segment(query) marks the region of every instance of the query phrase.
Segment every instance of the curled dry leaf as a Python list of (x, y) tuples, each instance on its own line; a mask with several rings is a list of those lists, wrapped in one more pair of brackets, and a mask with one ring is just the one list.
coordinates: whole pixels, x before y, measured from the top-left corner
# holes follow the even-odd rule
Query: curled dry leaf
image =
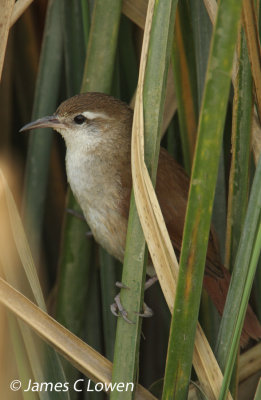
[[(149, 174), (144, 161), (144, 142), (143, 95), (143, 89), (151, 23), (153, 13), (154, 1), (149, 1), (144, 36), (144, 41), (142, 51), (139, 77), (134, 114), (132, 137), (132, 169), (133, 185), (137, 209), (146, 240), (154, 266), (158, 276), (161, 287), (168, 305), (171, 311), (173, 310), (175, 291), (178, 273), (178, 264), (165, 224)], [(193, 359), (193, 363), (199, 378), (201, 384), (204, 390), (210, 399), (217, 399), (222, 382), (223, 376), (212, 351), (202, 330), (198, 323), (195, 344), (195, 349)], [(229, 393), (228, 398), (233, 399)]]

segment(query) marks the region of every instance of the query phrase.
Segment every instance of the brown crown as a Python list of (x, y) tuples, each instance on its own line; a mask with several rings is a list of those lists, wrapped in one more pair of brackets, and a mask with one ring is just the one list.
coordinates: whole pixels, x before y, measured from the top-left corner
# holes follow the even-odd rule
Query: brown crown
[(125, 103), (109, 95), (103, 93), (93, 92), (89, 92), (77, 95), (72, 97), (61, 103), (56, 112), (56, 114), (63, 116), (70, 115), (79, 114), (85, 111), (98, 112), (106, 113), (110, 118), (115, 117), (121, 117), (119, 116), (126, 117), (132, 115), (132, 111), (129, 106)]

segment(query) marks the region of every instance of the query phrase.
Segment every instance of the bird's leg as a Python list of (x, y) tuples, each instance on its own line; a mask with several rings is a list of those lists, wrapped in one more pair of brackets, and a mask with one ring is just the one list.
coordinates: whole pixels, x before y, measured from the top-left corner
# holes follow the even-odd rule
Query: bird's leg
[[(143, 313), (138, 313), (139, 316), (142, 317), (146, 318), (151, 317), (154, 315), (153, 311), (150, 307), (149, 308), (145, 302), (143, 304)], [(155, 275), (151, 277), (145, 282), (144, 288), (144, 292), (145, 291), (151, 287), (158, 279), (157, 275)]]
[(67, 208), (66, 211), (70, 214), (83, 221), (85, 221), (85, 219), (83, 213), (77, 211), (69, 208)]
[[(116, 316), (122, 316), (125, 321), (129, 323), (134, 323), (128, 319), (127, 316), (127, 312), (122, 305), (120, 299), (120, 293), (118, 293), (115, 298), (115, 302), (111, 305), (111, 312)], [(152, 309), (147, 306), (145, 302), (143, 304), (143, 313), (136, 313), (141, 317), (146, 317), (144, 318), (152, 317), (153, 313)], [(158, 279), (156, 275), (147, 280), (145, 283), (144, 287), (144, 291), (151, 287)], [(130, 290), (128, 289), (130, 288), (121, 282), (116, 282), (116, 286), (120, 288), (126, 289)]]
[(87, 231), (86, 230), (85, 234), (87, 238), (93, 238), (93, 234), (91, 230)]
[(153, 316), (154, 314), (153, 310), (149, 307), (147, 305), (144, 301), (143, 303), (143, 313), (137, 313), (138, 316), (145, 318), (149, 318)]
[(145, 282), (144, 289), (145, 291), (151, 287), (157, 280), (158, 282), (158, 278), (157, 275), (155, 275), (151, 277)]

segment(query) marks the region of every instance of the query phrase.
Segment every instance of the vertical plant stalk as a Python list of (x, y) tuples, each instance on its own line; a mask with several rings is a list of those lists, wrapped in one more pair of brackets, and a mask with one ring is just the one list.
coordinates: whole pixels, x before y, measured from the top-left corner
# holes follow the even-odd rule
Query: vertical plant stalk
[(173, 46), (172, 61), (177, 99), (178, 107), (179, 126), (180, 126), (183, 155), (185, 169), (189, 175), (191, 169), (196, 139), (198, 113), (197, 94), (197, 88), (196, 69), (194, 47), (194, 42), (192, 32), (191, 20), (187, 2), (181, 0), (178, 5), (175, 25)]
[(226, 259), (225, 264), (228, 269), (232, 270), (235, 260), (239, 241), (247, 207), (248, 195), (249, 168), (252, 118), (253, 109), (252, 92), (253, 87), (252, 82), (251, 68), (249, 62), (246, 42), (244, 33), (241, 29), (238, 42), (238, 72), (234, 88), (235, 90), (233, 105), (232, 145), (232, 157), (230, 173), (229, 188), (228, 211), (226, 245)]
[[(4, 208), (5, 214), (1, 219), (2, 223), (2, 234), (4, 234), (0, 241), (1, 242), (0, 257), (4, 274), (8, 283), (12, 285), (33, 299), (42, 310), (46, 311), (46, 307), (39, 280), (21, 220), (12, 194), (2, 171), (0, 171), (2, 194), (4, 194), (7, 211)], [(23, 350), (14, 342), (14, 349), (17, 361), (19, 367), (24, 357), (28, 360), (34, 380), (38, 382), (48, 381), (57, 382), (65, 382), (66, 380), (60, 359), (54, 349), (41, 341), (28, 326), (18, 319), (16, 325), (14, 325), (15, 321), (10, 316), (9, 320), (12, 337), (23, 338)], [(22, 264), (17, 266), (16, 250), (20, 258)], [(9, 245), (14, 241), (16, 249)], [(9, 220), (10, 222), (10, 234), (13, 238), (9, 237)], [(19, 327), (20, 332), (13, 331)], [(1, 210), (3, 211), (3, 203), (1, 203)], [(51, 399), (56, 395), (50, 394)], [(27, 280), (24, 280), (24, 275), (26, 275)], [(20, 351), (24, 353), (22, 357)], [(64, 397), (68, 398), (67, 393)], [(8, 217), (8, 221), (4, 220)]]
[[(117, 40), (117, 34), (120, 16), (120, 1), (115, 1), (113, 6), (107, 1), (96, 0), (91, 25), (91, 32), (89, 37), (89, 11), (85, 2), (80, 0), (72, 5), (65, 1), (63, 5), (66, 72), (67, 92), (68, 97), (80, 92), (93, 91), (110, 91)], [(94, 347), (102, 352), (102, 334), (96, 334), (100, 328), (101, 308), (98, 301), (99, 291), (91, 289), (97, 289), (98, 277), (92, 249), (92, 239), (86, 237), (88, 227), (86, 223), (73, 216), (65, 214), (63, 242), (60, 263), (60, 274), (57, 313), (57, 319), (78, 336), (83, 337)], [(66, 201), (67, 208), (72, 209), (81, 214), (82, 211), (69, 188)], [(75, 381), (77, 371), (67, 362), (67, 373), (71, 382)], [(109, 324), (116, 326), (109, 307), (103, 312), (110, 315)], [(100, 398), (100, 394), (93, 392), (92, 397)], [(84, 323), (87, 327), (87, 333), (83, 333)], [(110, 339), (110, 345), (114, 340), (115, 334)], [(82, 16), (82, 24), (78, 23)], [(88, 44), (88, 51), (84, 51)], [(105, 318), (105, 325), (109, 318)], [(104, 331), (108, 331), (106, 325)], [(106, 344), (108, 337), (106, 333)], [(103, 52), (106, 47), (106, 54)], [(99, 80), (103, 76), (103, 81)], [(89, 296), (87, 305), (87, 296)], [(94, 68), (95, 65), (100, 67)]]
[(254, 400), (259, 400), (261, 397), (261, 379), (260, 377), (257, 389), (255, 395)]
[(11, 17), (15, 1), (13, 0), (1, 0), (1, 4), (0, 29), (0, 35), (1, 39), (0, 50), (0, 82), (1, 80), (2, 73), (3, 67), (8, 37), (10, 26), (11, 21)]
[(198, 97), (198, 101), (199, 109), (201, 104), (204, 88), (209, 51), (212, 31), (212, 24), (206, 9), (204, 2), (197, 2), (190, 0), (191, 15), (192, 23), (193, 34), (195, 45), (195, 53), (197, 76)]
[[(159, 149), (161, 126), (168, 68), (169, 62), (175, 11), (177, 1), (169, 1), (155, 3), (150, 0), (148, 8), (143, 43), (139, 77), (135, 109), (134, 112), (133, 133), (138, 129), (143, 129), (143, 122), (145, 127), (146, 157), (147, 166), (152, 176), (152, 180), (155, 182)], [(134, 197), (132, 192), (129, 219), (122, 281), (131, 289), (121, 291), (121, 299), (123, 306), (128, 312), (128, 316), (134, 324), (127, 324), (121, 318), (118, 322), (115, 348), (113, 377), (113, 382), (135, 382), (139, 347), (141, 321), (138, 315), (143, 301), (143, 287), (146, 270), (146, 262), (144, 264), (144, 253), (146, 261), (145, 242), (135, 204)], [(120, 393), (111, 394), (111, 399), (133, 399), (133, 393)], [(145, 121), (138, 119), (139, 107), (143, 108), (141, 91), (144, 84), (144, 100)]]
[[(110, 93), (112, 84), (118, 38), (118, 34), (120, 22), (122, 0), (115, 0), (112, 5), (111, 0), (96, 0), (94, 4), (86, 59), (81, 88), (81, 92), (94, 91), (106, 93)], [(108, 303), (112, 301), (113, 297), (109, 298), (110, 290), (108, 289), (111, 282), (106, 281), (106, 263), (109, 262), (108, 268), (115, 268), (111, 266), (117, 262), (111, 256), (103, 254), (99, 259), (102, 266), (100, 270), (101, 278), (101, 283), (103, 290), (102, 296), (103, 306), (103, 319), (104, 331), (106, 335), (105, 342), (105, 350), (107, 356), (112, 357), (112, 352), (115, 336), (116, 324), (112, 317)], [(106, 282), (107, 290), (104, 290), (104, 282)], [(97, 337), (94, 329), (93, 336)], [(96, 329), (100, 329), (98, 324)], [(115, 291), (113, 286), (112, 291)]]
[[(56, 318), (61, 323), (67, 328), (80, 337), (82, 337), (85, 318), (88, 287), (88, 282), (90, 278), (91, 257), (92, 253), (91, 248), (91, 242), (86, 236), (86, 232), (88, 228), (85, 222), (68, 213), (66, 209), (72, 209), (81, 214), (82, 212), (69, 187), (67, 193), (63, 228), (63, 232), (59, 263), (59, 275), (57, 291)], [(75, 0), (73, 5), (64, 0), (61, 8), (62, 14), (63, 34), (65, 58), (65, 70), (66, 92), (68, 97), (80, 92), (81, 83), (86, 52), (85, 37), (82, 18), (88, 20), (89, 14), (82, 14), (81, 4), (81, 0)], [(75, 370), (71, 370), (70, 366), (65, 363), (67, 370), (67, 376), (69, 381), (73, 381), (70, 375), (75, 374)], [(83, 285), (83, 276), (86, 282)]]
[[(206, 82), (201, 111), (198, 132), (198, 136), (194, 161), (185, 223), (180, 261), (180, 269), (170, 336), (163, 394), (166, 398), (178, 397), (180, 399), (186, 399), (190, 376), (194, 343), (205, 265), (214, 195), (217, 176), (224, 124), (232, 70), (234, 49), (241, 10), (241, 2), (237, 0), (231, 0), (227, 1), (221, 0), (219, 4), (217, 17), (212, 39)], [(169, 383), (175, 382), (174, 386)]]
[[(255, 165), (257, 165), (258, 160), (261, 152), (261, 143), (260, 139), (261, 133), (261, 129), (260, 124), (256, 115), (254, 112), (252, 120), (252, 149), (254, 156)], [(204, 0), (210, 19), (213, 24), (216, 16), (217, 4), (215, 0)], [(253, 35), (251, 34), (248, 35), (250, 40), (256, 41), (256, 32), (255, 34), (256, 26), (255, 28), (256, 20), (251, 28), (253, 31)], [(236, 60), (234, 60), (232, 79), (234, 85), (236, 74)], [(259, 51), (260, 44), (256, 43), (251, 46)], [(248, 45), (250, 58), (251, 67), (252, 69), (252, 64), (250, 46)], [(250, 12), (250, 17), (254, 15), (251, 10)], [(255, 69), (258, 71), (258, 64)], [(257, 54), (255, 58), (260, 58)], [(245, 6), (249, 7), (249, 3)], [(256, 19), (255, 14), (253, 19)], [(260, 74), (257, 71), (256, 75)], [(259, 79), (257, 83), (259, 86)], [(260, 6), (258, 10), (261, 10)], [(254, 74), (252, 72), (253, 76), (254, 78)]]
[[(234, 85), (234, 90), (232, 134), (232, 158), (230, 171), (229, 186), (228, 209), (226, 243), (226, 257), (225, 264), (228, 269), (233, 270), (246, 212), (248, 199), (249, 169), (252, 120), (253, 111), (252, 80), (251, 69), (249, 61), (246, 41), (243, 29), (239, 32), (237, 53), (238, 55), (238, 70)], [(230, 335), (231, 325), (227, 324), (230, 318), (230, 315), (223, 314), (221, 323), (223, 326), (222, 335), (219, 335), (216, 345), (217, 353), (217, 358), (222, 371), (224, 371), (227, 353), (227, 341)], [(230, 387), (237, 390), (237, 363), (235, 363), (234, 372)], [(237, 287), (233, 294), (233, 303), (239, 297), (240, 299), (242, 294)], [(245, 263), (242, 267), (242, 271), (249, 267)], [(225, 352), (222, 348), (225, 347)]]
[(257, 111), (259, 116), (259, 120), (261, 120), (261, 84), (260, 80), (261, 70), (261, 51), (259, 39), (258, 28), (257, 23), (256, 8), (253, 0), (243, 0), (243, 15), (244, 27), (246, 35), (250, 61), (255, 88)]
[[(225, 360), (224, 378), (220, 393), (219, 400), (225, 399), (228, 390), (234, 363), (236, 358), (238, 346), (250, 295), (251, 290), (261, 249), (261, 184), (261, 158), (260, 156), (253, 183), (246, 217), (237, 255), (235, 267), (230, 286), (224, 312), (231, 317), (229, 335), (226, 339), (227, 349)], [(238, 287), (239, 292), (242, 296), (234, 302), (231, 301), (231, 296), (234, 293), (235, 287)], [(243, 274), (244, 280), (242, 288), (242, 281), (241, 272), (244, 265), (248, 266), (247, 271)], [(220, 332), (222, 333), (223, 326), (221, 322)]]
[[(158, 202), (144, 160), (143, 120), (143, 105), (141, 89), (141, 85), (139, 85), (137, 94), (136, 107), (137, 109), (134, 117), (132, 137), (132, 167), (133, 185), (137, 207), (143, 230), (157, 275), (168, 306), (172, 313), (174, 300), (176, 284), (178, 273), (178, 264), (174, 252)], [(217, 399), (222, 382), (223, 377), (216, 360), (203, 332), (199, 324), (196, 333), (193, 362), (202, 387), (209, 399)], [(232, 399), (229, 393), (228, 398)], [(169, 381), (173, 384), (173, 380)]]
[[(203, 1), (197, 2), (199, 1), (190, 0), (189, 5), (190, 5), (193, 35), (195, 46), (195, 54), (197, 75), (198, 99), (198, 108), (201, 105), (204, 87), (208, 60), (212, 30), (212, 24)], [(211, 345), (215, 343), (219, 325), (219, 316), (213, 304), (206, 293), (203, 291), (201, 301), (200, 316), (199, 320), (201, 321), (202, 327)], [(220, 218), (220, 212), (224, 215), (225, 209), (218, 205), (215, 209), (215, 202), (214, 204), (212, 221), (215, 219), (214, 223), (215, 229), (218, 235), (216, 220), (221, 224), (225, 218)], [(223, 192), (225, 186), (221, 184), (220, 188)], [(224, 233), (222, 229), (222, 238), (224, 238)], [(219, 196), (218, 204), (222, 196)]]
[[(29, 234), (29, 241), (34, 254), (38, 260), (39, 255), (40, 243), (42, 231), (43, 220), (49, 165), (50, 152), (52, 139), (52, 133), (51, 129), (35, 129), (30, 135), (25, 176), (25, 180), (23, 204), (23, 211), (26, 230)], [(36, 86), (34, 104), (32, 118), (33, 120), (53, 113), (56, 107), (60, 83), (62, 60), (62, 30), (60, 22), (60, 14), (61, 0), (50, 0), (48, 6), (42, 48), (41, 52), (39, 69)]]
[[(111, 1), (107, 0), (96, 0), (94, 4), (88, 49), (82, 84), (82, 92), (89, 91), (100, 91), (106, 93), (110, 93), (115, 56), (121, 11), (122, 1), (120, 0), (115, 0), (112, 5)], [(95, 54), (95, 58), (91, 56)]]

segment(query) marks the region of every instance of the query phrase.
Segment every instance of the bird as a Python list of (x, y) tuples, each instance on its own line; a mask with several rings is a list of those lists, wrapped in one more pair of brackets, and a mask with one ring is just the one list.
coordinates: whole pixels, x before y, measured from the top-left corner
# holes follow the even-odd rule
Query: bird
[[(25, 125), (19, 132), (22, 132), (36, 128), (52, 128), (64, 138), (66, 146), (66, 155), (65, 159), (67, 178), (73, 193), (80, 206), (95, 239), (106, 251), (123, 263), (132, 184), (131, 167), (131, 136), (133, 116), (133, 111), (126, 103), (107, 94), (96, 92), (89, 92), (76, 95), (62, 102), (53, 115), (44, 117)], [(160, 149), (155, 190), (172, 244), (177, 254), (180, 255), (189, 188), (189, 178), (183, 169), (162, 146)], [(209, 238), (203, 285), (216, 307), (219, 313), (222, 314), (230, 281), (230, 275), (227, 269), (222, 265), (219, 252), (218, 243), (213, 227), (211, 227)], [(249, 304), (240, 341), (241, 346), (245, 346), (251, 338), (257, 341), (261, 336), (261, 325)], [(147, 270), (149, 276), (155, 275), (154, 267), (149, 260)]]

